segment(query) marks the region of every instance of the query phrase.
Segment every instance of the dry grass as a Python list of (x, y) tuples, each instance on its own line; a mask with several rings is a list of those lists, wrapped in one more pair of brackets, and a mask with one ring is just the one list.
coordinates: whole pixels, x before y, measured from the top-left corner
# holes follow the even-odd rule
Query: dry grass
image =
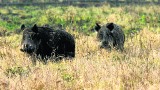
[[(69, 18), (65, 15), (76, 15), (88, 17), (92, 16), (90, 20), (95, 21), (100, 21), (102, 25), (107, 22), (114, 22), (121, 25), (126, 35), (137, 32), (139, 32), (135, 35), (126, 36), (125, 49), (123, 53), (115, 51), (109, 52), (103, 49), (99, 49), (99, 43), (96, 38), (96, 34), (92, 34), (88, 36), (76, 32), (76, 31), (82, 31), (82, 29), (71, 25), (66, 27), (66, 28), (71, 34), (75, 36), (76, 42), (76, 57), (70, 61), (65, 59), (60, 62), (53, 62), (49, 61), (45, 66), (42, 62), (38, 61), (36, 65), (33, 65), (31, 61), (32, 58), (25, 54), (19, 51), (20, 47), (21, 35), (15, 35), (4, 37), (0, 37), (0, 90), (85, 90), (148, 90), (160, 90), (160, 45), (160, 34), (157, 33), (160, 32), (159, 21), (160, 10), (158, 5), (142, 6), (134, 6), (114, 7), (107, 6), (86, 8), (71, 7), (65, 8), (69, 11), (63, 12), (61, 9), (55, 9), (57, 8), (50, 9), (45, 13), (47, 13), (59, 16), (64, 19)], [(39, 24), (47, 23), (45, 18), (48, 17), (44, 13), (45, 17), (40, 18)], [(0, 28), (0, 31), (2, 31), (4, 25), (2, 24)], [(86, 14), (90, 11), (94, 12), (91, 14)], [(76, 28), (74, 32), (70, 31), (74, 28)], [(87, 25), (91, 25), (89, 21)], [(77, 26), (81, 27), (80, 25), (76, 24)], [(53, 13), (49, 13), (50, 10)], [(93, 21), (91, 24), (95, 24)], [(5, 13), (7, 11), (2, 11)], [(63, 14), (60, 13), (61, 10)], [(132, 31), (129, 33), (127, 32)], [(88, 26), (86, 27), (92, 27)]]
[(99, 43), (96, 39), (96, 35), (87, 36), (77, 33), (76, 36), (76, 57), (71, 61), (64, 61), (55, 63), (49, 61), (47, 65), (42, 64), (42, 62), (37, 62), (36, 66), (32, 65), (31, 58), (26, 55), (19, 50), (19, 42), (21, 37), (20, 35), (16, 35), (8, 37), (1, 37), (0, 40), (0, 90), (77, 90), (81, 89), (90, 90), (131, 90), (135, 89), (146, 90), (160, 90), (160, 80), (159, 76), (160, 72), (160, 52), (159, 54), (160, 49), (159, 44), (160, 46), (160, 35), (155, 33), (151, 32), (146, 28), (138, 34), (132, 38), (128, 38), (125, 44), (125, 52), (121, 53), (116, 51), (108, 52), (105, 50), (98, 47)]

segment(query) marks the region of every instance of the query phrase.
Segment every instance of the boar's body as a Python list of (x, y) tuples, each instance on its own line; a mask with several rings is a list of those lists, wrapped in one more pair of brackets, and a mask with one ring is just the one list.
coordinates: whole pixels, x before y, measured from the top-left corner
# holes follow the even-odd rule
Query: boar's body
[(39, 56), (43, 59), (47, 58), (51, 56), (60, 57), (75, 57), (75, 41), (72, 35), (67, 32), (63, 30), (54, 30), (48, 27), (38, 27), (35, 25), (31, 28), (25, 28), (22, 24), (21, 28), (23, 31), (23, 38), (21, 44), (22, 46), (21, 51), (25, 52), (29, 54), (33, 54), (34, 53), (38, 56)]
[(108, 23), (105, 25), (101, 26), (98, 24), (96, 24), (95, 29), (97, 32), (97, 37), (101, 42), (101, 48), (105, 48), (111, 50), (111, 48), (115, 48), (115, 49), (123, 51), (124, 47), (125, 36), (123, 31), (122, 31), (121, 27), (116, 24), (112, 23)]

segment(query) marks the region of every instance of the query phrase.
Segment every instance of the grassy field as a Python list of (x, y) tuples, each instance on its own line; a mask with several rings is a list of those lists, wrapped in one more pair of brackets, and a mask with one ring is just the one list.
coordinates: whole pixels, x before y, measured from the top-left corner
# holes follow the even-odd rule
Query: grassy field
[[(0, 33), (5, 34), (9, 32), (17, 30), (20, 28), (21, 24), (25, 24), (29, 26), (36, 23), (39, 25), (48, 24), (54, 27), (56, 27), (60, 24), (69, 32), (75, 37), (76, 43), (76, 57), (71, 60), (65, 60), (65, 59), (60, 62), (52, 62), (51, 58), (45, 66), (42, 62), (37, 61), (37, 65), (33, 65), (31, 61), (31, 57), (25, 54), (20, 51), (20, 43), (22, 35), (21, 34), (13, 34), (6, 36), (0, 37), (0, 90), (159, 90), (160, 88), (160, 46), (160, 9), (159, 11), (160, 6), (153, 5), (139, 6), (134, 5), (132, 6), (128, 6), (110, 7), (109, 5), (105, 5), (100, 7), (93, 7), (83, 8), (68, 6), (70, 7), (53, 7), (49, 6), (44, 8), (36, 7), (6, 7), (0, 8), (0, 13), (1, 17), (0, 22)], [(125, 47), (125, 51), (123, 53), (115, 51), (109, 52), (103, 49), (100, 49), (99, 46), (100, 42), (97, 41), (95, 32), (91, 32), (91, 30), (95, 24), (95, 22), (100, 22), (98, 23), (104, 24), (108, 22), (114, 22), (120, 25), (125, 33), (126, 37)]]

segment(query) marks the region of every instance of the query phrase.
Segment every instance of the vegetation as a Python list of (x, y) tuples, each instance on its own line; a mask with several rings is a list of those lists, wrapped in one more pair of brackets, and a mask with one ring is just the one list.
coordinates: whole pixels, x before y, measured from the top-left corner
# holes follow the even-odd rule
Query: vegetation
[[(6, 7), (0, 8), (1, 19), (0, 22), (0, 33), (14, 31), (20, 28), (21, 24), (25, 24), (29, 26), (36, 23), (39, 25), (48, 24), (54, 27), (56, 27), (60, 24), (69, 32), (75, 37), (76, 43), (76, 57), (71, 60), (65, 60), (65, 59), (60, 62), (52, 62), (51, 58), (46, 65), (39, 61), (38, 60), (36, 65), (32, 65), (32, 57), (25, 54), (20, 51), (20, 43), (22, 35), (20, 34), (14, 34), (7, 36), (0, 37), (0, 89), (19, 90), (27, 89), (28, 90), (32, 89), (39, 90), (54, 90), (58, 89), (61, 90), (68, 89), (75, 90), (84, 89), (95, 90), (99, 89), (120, 90), (136, 89), (147, 90), (156, 90), (160, 89), (160, 80), (159, 76), (160, 70), (160, 51), (159, 47), (160, 43), (160, 12), (159, 10), (160, 6), (153, 5), (139, 6), (134, 5), (132, 6), (128, 6), (110, 7), (109, 5), (105, 5), (100, 7), (93, 7), (83, 8), (68, 6), (70, 7), (57, 7), (49, 6), (44, 8), (27, 6), (21, 7)], [(115, 51), (109, 52), (103, 49), (99, 49), (99, 43), (96, 38), (96, 34), (90, 31), (94, 26), (96, 22), (103, 24), (110, 22), (114, 22), (120, 25), (123, 29), (126, 35), (125, 50), (123, 53)]]
[(79, 0), (81, 1), (77, 0), (68, 0), (70, 1), (66, 0), (1, 0), (0, 3), (18, 3), (16, 2), (21, 3), (29, 3), (27, 2), (31, 3), (35, 2), (33, 3), (38, 2), (44, 2), (42, 3), (47, 2), (98, 2), (111, 1), (117, 2), (120, 1), (133, 2), (143, 2), (147, 1), (154, 2), (160, 2), (160, 0), (140, 0), (142, 1), (136, 0)]

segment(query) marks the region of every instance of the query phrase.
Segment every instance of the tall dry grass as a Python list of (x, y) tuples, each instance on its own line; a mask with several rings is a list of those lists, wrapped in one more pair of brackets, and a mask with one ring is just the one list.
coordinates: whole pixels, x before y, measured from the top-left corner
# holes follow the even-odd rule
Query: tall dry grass
[[(108, 6), (96, 7), (85, 8), (71, 7), (64, 7), (67, 11), (63, 12), (60, 7), (56, 8), (50, 8), (44, 12), (45, 10), (38, 9), (44, 14), (37, 22), (40, 24), (47, 24), (46, 18), (48, 18), (47, 13), (52, 14), (59, 17), (63, 19), (67, 19), (71, 15), (78, 18), (85, 18), (87, 17), (94, 22), (89, 22), (82, 28), (77, 23), (66, 27), (66, 28), (71, 34), (75, 36), (76, 44), (76, 57), (71, 60), (65, 60), (65, 59), (60, 62), (53, 62), (50, 59), (45, 66), (41, 61), (37, 61), (36, 65), (32, 65), (32, 58), (24, 53), (20, 52), (20, 47), (21, 35), (14, 34), (10, 36), (0, 37), (0, 90), (85, 90), (148, 90), (160, 90), (160, 50), (159, 17), (160, 13), (158, 5), (142, 6), (134, 6), (112, 7)], [(109, 52), (104, 49), (100, 49), (99, 46), (100, 42), (98, 42), (96, 38), (96, 34), (92, 34), (87, 36), (81, 33), (76, 33), (84, 30), (81, 29), (84, 29), (88, 32), (87, 29), (91, 27), (97, 21), (103, 24), (107, 22), (114, 22), (121, 25), (126, 35), (125, 49), (123, 53), (112, 50), (114, 51)], [(1, 21), (0, 27), (1, 25), (0, 31), (3, 27), (12, 28), (5, 25), (8, 22)], [(27, 10), (26, 13), (36, 16), (38, 14), (33, 12), (32, 13)], [(34, 20), (27, 19), (28, 23), (38, 19), (32, 19)], [(1, 8), (0, 10), (2, 14), (6, 12)], [(75, 28), (75, 31), (69, 31)], [(33, 18), (39, 18), (38, 16)], [(87, 26), (91, 23), (91, 26)], [(133, 35), (132, 33), (138, 33)], [(56, 18), (54, 16), (53, 20)]]
[(138, 34), (131, 38), (128, 38), (125, 43), (125, 50), (123, 53), (115, 51), (109, 52), (105, 50), (98, 47), (99, 43), (96, 38), (95, 34), (90, 36), (86, 36), (82, 34), (71, 32), (76, 35), (76, 56), (73, 60), (69, 61), (64, 59), (60, 62), (49, 62), (45, 65), (41, 62), (37, 61), (37, 65), (33, 65), (30, 57), (23, 53), (19, 51), (20, 46), (18, 41), (20, 41), (21, 37), (20, 35), (17, 35), (5, 37), (1, 37), (0, 40), (0, 86), (1, 90), (79, 90), (83, 89), (88, 90), (131, 90), (135, 89), (144, 90), (160, 90), (160, 80), (159, 76), (160, 72), (160, 46), (159, 48), (160, 42), (160, 35), (150, 31), (146, 28), (144, 29)]

